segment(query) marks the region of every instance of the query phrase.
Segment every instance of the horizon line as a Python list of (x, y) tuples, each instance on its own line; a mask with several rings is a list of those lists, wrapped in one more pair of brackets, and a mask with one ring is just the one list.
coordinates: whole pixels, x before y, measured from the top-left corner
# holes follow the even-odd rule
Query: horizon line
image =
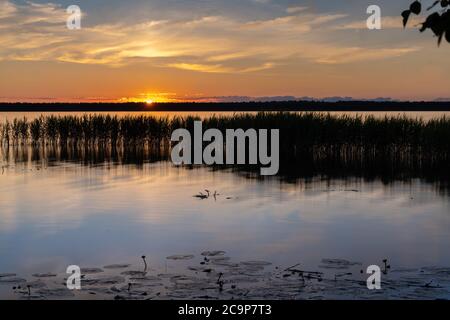
[(297, 101), (262, 101), (240, 102), (154, 102), (150, 103), (140, 102), (116, 102), (112, 103), (100, 102), (37, 102), (33, 103), (23, 102), (10, 102), (4, 103), (0, 102), (0, 112), (265, 112), (311, 112), (406, 112), (410, 111), (419, 112), (450, 112), (450, 101), (385, 101), (363, 100), (339, 101), (315, 101), (299, 100)]

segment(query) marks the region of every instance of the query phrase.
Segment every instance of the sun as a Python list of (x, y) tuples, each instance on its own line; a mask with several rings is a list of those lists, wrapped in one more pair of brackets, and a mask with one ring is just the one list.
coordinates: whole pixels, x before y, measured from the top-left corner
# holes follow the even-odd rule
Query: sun
[(149, 105), (153, 104), (155, 102), (151, 99), (147, 99), (146, 101), (145, 99), (145, 103)]

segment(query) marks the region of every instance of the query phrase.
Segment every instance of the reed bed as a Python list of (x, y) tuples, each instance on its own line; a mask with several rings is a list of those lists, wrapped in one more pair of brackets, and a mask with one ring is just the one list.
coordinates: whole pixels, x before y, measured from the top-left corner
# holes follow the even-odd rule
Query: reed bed
[[(377, 118), (370, 116), (338, 116), (316, 113), (260, 113), (256, 114), (236, 114), (228, 116), (213, 116), (202, 119), (203, 129), (218, 128), (223, 132), (227, 129), (280, 129), (280, 177), (290, 181), (319, 175), (331, 178), (343, 178), (361, 176), (369, 180), (381, 179), (385, 182), (418, 178), (437, 183), (439, 188), (450, 192), (450, 119), (445, 116), (428, 121), (400, 116)], [(82, 116), (44, 116), (30, 121), (22, 118), (0, 124), (0, 155), (6, 162), (13, 161), (73, 161), (86, 164), (111, 163), (140, 165), (144, 163), (169, 159), (171, 142), (170, 137), (173, 130), (183, 128), (193, 131), (194, 121), (201, 119), (192, 116), (180, 117), (127, 116), (123, 117), (107, 115), (86, 115)], [(258, 166), (234, 165), (232, 169), (257, 177)], [(217, 170), (228, 166), (217, 166)]]
[[(256, 128), (280, 129), (280, 152), (294, 153), (309, 151), (326, 154), (363, 152), (367, 154), (385, 152), (422, 154), (427, 153), (439, 157), (448, 157), (450, 150), (450, 119), (445, 116), (428, 121), (400, 116), (377, 118), (370, 116), (334, 116), (330, 114), (310, 113), (262, 113), (254, 114), (237, 114), (230, 116), (212, 116), (202, 120), (204, 129), (217, 128), (221, 130), (243, 128)], [(51, 115), (38, 118), (30, 121), (25, 118), (0, 123), (0, 137), (2, 146), (17, 145), (41, 145), (56, 144), (60, 146), (74, 145), (79, 146), (116, 146), (120, 145), (157, 146), (170, 144), (170, 138), (172, 131), (178, 128), (192, 129), (194, 121), (200, 119), (192, 116), (180, 117), (128, 116), (122, 117), (106, 115), (58, 116)]]

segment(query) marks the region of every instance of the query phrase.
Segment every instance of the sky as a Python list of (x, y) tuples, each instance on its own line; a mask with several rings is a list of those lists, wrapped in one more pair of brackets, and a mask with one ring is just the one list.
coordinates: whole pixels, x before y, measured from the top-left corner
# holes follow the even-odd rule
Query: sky
[[(424, 17), (415, 17), (407, 29), (403, 29), (400, 13), (409, 7), (411, 0), (307, 0), (148, 0), (22, 1), (0, 0), (0, 101), (218, 101), (248, 97), (308, 97), (321, 98), (334, 96), (372, 99), (382, 97), (406, 100), (431, 100), (450, 97), (448, 86), (450, 82), (449, 44), (443, 43), (439, 49), (430, 31), (419, 33), (417, 25)], [(372, 4), (380, 5), (382, 14), (382, 30), (367, 30), (367, 7)], [(70, 30), (65, 26), (69, 15), (65, 9), (70, 5), (78, 5), (82, 10), (81, 30)]]

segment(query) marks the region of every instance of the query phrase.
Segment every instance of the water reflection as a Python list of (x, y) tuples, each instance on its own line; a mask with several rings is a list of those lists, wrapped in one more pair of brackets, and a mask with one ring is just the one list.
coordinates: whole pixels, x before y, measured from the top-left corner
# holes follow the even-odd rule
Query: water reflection
[[(315, 151), (299, 153), (294, 153), (289, 148), (285, 148), (280, 155), (280, 171), (276, 178), (286, 183), (298, 183), (302, 181), (307, 183), (318, 177), (321, 179), (330, 181), (336, 179), (343, 180), (361, 178), (367, 182), (380, 181), (384, 184), (388, 184), (398, 181), (412, 183), (416, 179), (429, 184), (440, 194), (444, 196), (450, 196), (450, 167), (446, 159), (419, 157), (415, 158), (414, 155), (401, 155), (389, 153), (370, 156), (356, 152), (348, 154), (337, 154), (332, 156), (328, 153), (324, 156)], [(15, 163), (25, 163), (29, 166), (36, 165), (38, 169), (42, 167), (59, 165), (64, 162), (88, 166), (96, 166), (103, 165), (116, 166), (128, 164), (141, 169), (145, 164), (163, 161), (170, 161), (170, 151), (167, 145), (156, 148), (134, 144), (115, 147), (98, 145), (92, 146), (82, 146), (50, 144), (43, 146), (7, 146), (0, 147), (0, 159), (2, 168)], [(211, 171), (226, 170), (250, 179), (269, 180), (273, 178), (260, 176), (258, 166), (235, 165), (233, 166), (218, 165), (209, 167)], [(199, 167), (193, 166), (185, 166), (186, 169), (194, 169)]]
[[(294, 174), (260, 180), (246, 168), (218, 168), (210, 167), (176, 168), (166, 161), (167, 152), (134, 147), (123, 149), (34, 148), (17, 146), (2, 150), (1, 165), (4, 169), (0, 181), (0, 273), (11, 272), (24, 276), (39, 273), (63, 273), (68, 264), (76, 264), (85, 267), (99, 267), (110, 264), (135, 262), (143, 254), (147, 255), (152, 274), (160, 272), (173, 273), (178, 270), (175, 263), (167, 262), (166, 257), (172, 255), (195, 255), (206, 250), (225, 250), (235, 261), (267, 260), (282, 270), (299, 262), (305, 270), (315, 270), (322, 260), (335, 258), (361, 262), (363, 266), (389, 259), (393, 267), (449, 266), (450, 220), (449, 198), (438, 177), (428, 176), (410, 169), (411, 175), (391, 176), (380, 179), (348, 166), (348, 162), (323, 167), (317, 163), (303, 164)], [(219, 192), (219, 197), (200, 200), (192, 196), (206, 189)], [(12, 288), (0, 285), (0, 297), (10, 296)], [(396, 164), (389, 164), (391, 173)], [(283, 292), (281, 285), (275, 292)]]

